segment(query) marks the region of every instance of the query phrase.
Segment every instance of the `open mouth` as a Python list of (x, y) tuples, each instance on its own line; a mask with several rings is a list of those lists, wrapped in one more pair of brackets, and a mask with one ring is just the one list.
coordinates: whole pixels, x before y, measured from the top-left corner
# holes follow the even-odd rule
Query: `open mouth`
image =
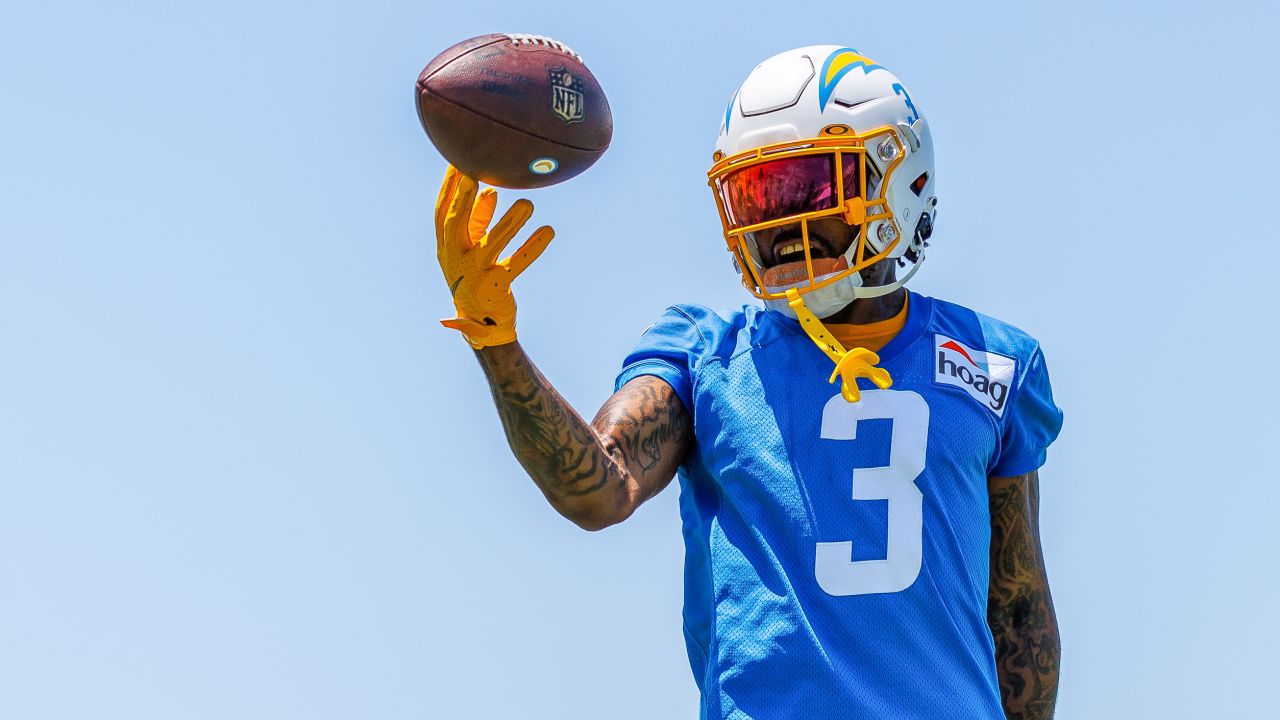
[[(799, 230), (789, 230), (779, 234), (774, 240), (770, 248), (769, 257), (763, 258), (769, 267), (804, 261), (804, 249), (803, 236)], [(812, 259), (833, 258), (837, 255), (833, 249), (833, 245), (823, 236), (812, 231), (809, 234), (810, 254)]]
[(837, 251), (837, 245), (811, 225), (808, 236), (811, 263), (805, 263), (804, 238), (800, 228), (789, 228), (779, 233), (770, 243), (761, 238), (757, 246), (759, 256), (762, 266), (761, 280), (764, 287), (781, 288), (812, 281), (812, 278), (825, 277), (847, 269), (849, 265), (845, 257)]

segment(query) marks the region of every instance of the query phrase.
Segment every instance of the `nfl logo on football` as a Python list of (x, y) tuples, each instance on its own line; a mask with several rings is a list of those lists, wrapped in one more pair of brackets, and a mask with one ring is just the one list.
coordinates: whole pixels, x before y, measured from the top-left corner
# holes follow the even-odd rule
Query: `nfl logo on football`
[(563, 68), (548, 71), (552, 92), (552, 111), (569, 124), (583, 120), (585, 116), (585, 100), (583, 92), (584, 82)]

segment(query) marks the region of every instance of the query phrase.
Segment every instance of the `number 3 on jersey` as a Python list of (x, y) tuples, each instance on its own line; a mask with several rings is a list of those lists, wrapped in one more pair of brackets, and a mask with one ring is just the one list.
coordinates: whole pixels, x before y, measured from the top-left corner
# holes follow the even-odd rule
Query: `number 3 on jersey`
[(928, 433), (929, 407), (920, 395), (912, 391), (862, 390), (860, 402), (850, 403), (837, 394), (824, 406), (820, 436), (827, 440), (856, 441), (858, 420), (887, 419), (892, 421), (890, 458), (887, 466), (852, 470), (852, 500), (888, 500), (887, 526), (888, 530), (886, 559), (852, 561), (853, 541), (817, 542), (815, 572), (818, 584), (828, 595), (839, 596), (900, 592), (913, 584), (921, 570), (923, 537), (923, 495), (914, 483), (925, 468)]

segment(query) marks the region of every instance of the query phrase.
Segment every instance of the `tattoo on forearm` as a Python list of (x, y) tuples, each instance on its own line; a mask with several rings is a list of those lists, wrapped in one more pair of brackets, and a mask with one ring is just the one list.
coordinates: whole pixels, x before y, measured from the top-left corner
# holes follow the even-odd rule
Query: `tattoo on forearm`
[(581, 497), (600, 491), (609, 480), (609, 473), (591, 429), (574, 412), (522, 353), (516, 357), (514, 366), (499, 379), (494, 379), (493, 387), (499, 413), (513, 451), (543, 490), (556, 497)]
[(1003, 704), (1008, 720), (1047, 720), (1052, 717), (1056, 699), (1060, 661), (1059, 634), (1041, 554), (1038, 533), (1038, 480), (1034, 472), (1019, 478), (1004, 478), (991, 481), (989, 495), (992, 530), (988, 622), (993, 634)]
[(693, 440), (688, 415), (671, 387), (657, 378), (643, 377), (630, 382), (611, 397), (591, 424), (586, 423), (548, 382), (516, 344), (479, 353), (508, 441), (518, 460), (556, 508), (570, 517), (624, 517), (639, 503), (656, 493), (669, 481)]

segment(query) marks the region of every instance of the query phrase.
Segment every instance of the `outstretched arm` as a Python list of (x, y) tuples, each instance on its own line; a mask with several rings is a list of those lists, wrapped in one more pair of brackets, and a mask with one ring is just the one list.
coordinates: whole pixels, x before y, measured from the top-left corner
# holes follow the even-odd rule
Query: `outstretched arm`
[(1005, 714), (1009, 720), (1047, 720), (1052, 718), (1057, 695), (1060, 659), (1059, 634), (1040, 545), (1038, 519), (1038, 473), (1033, 471), (1019, 476), (989, 479), (989, 500), (992, 525), (988, 621), (994, 640), (998, 674)]
[(669, 384), (654, 376), (640, 376), (627, 383), (606, 402), (590, 425), (584, 421), (541, 374), (517, 342), (478, 350), (477, 355), (489, 383), (510, 446), (519, 462), (558, 512), (586, 530), (598, 530), (628, 518), (641, 503), (659, 493), (670, 481), (693, 445), (692, 427), (683, 404)]
[(462, 332), (477, 354), (489, 382), (508, 441), (517, 458), (556, 510), (585, 529), (598, 530), (626, 519), (642, 503), (666, 486), (694, 443), (688, 413), (669, 384), (651, 375), (634, 378), (610, 398), (591, 425), (586, 423), (539, 372), (515, 339), (516, 304), (510, 290), (511, 282), (541, 254), (555, 234), (549, 226), (539, 227), (509, 258), (498, 260), (504, 249), (530, 217), (534, 207), (526, 200), (519, 200), (490, 228), (498, 197), (493, 188), (479, 189), (478, 182), (449, 166), (435, 207), (437, 256), (454, 301), (456, 317), (441, 322)]

